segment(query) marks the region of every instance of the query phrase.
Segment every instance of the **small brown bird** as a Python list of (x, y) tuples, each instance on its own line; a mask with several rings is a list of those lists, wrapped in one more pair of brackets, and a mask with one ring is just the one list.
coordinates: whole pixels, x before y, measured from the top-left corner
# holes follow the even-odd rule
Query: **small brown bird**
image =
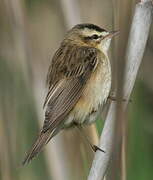
[(111, 86), (111, 68), (107, 52), (110, 45), (111, 39), (114, 35), (118, 34), (118, 31), (109, 32), (95, 25), (91, 24), (78, 24), (71, 29), (66, 35), (59, 48), (54, 55), (50, 65), (47, 77), (48, 91), (44, 104), (45, 109), (46, 108), (44, 124), (42, 129), (35, 143), (32, 148), (28, 153), (26, 157), (23, 162), (23, 164), (27, 163), (42, 150), (42, 149), (50, 140), (54, 136), (61, 130), (70, 127), (79, 125), (89, 124), (95, 121), (98, 114), (101, 106), (105, 103), (109, 95), (110, 90)]

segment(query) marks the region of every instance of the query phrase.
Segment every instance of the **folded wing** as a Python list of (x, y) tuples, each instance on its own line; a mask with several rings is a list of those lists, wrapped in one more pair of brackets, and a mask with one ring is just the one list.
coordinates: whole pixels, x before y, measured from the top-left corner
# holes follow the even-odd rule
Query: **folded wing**
[[(48, 76), (49, 92), (46, 98), (45, 104), (46, 106), (46, 111), (44, 125), (42, 131), (45, 132), (50, 129), (54, 129), (62, 120), (64, 124), (66, 115), (70, 112), (81, 96), (86, 83), (90, 77), (91, 74), (95, 68), (98, 62), (97, 53), (97, 49), (88, 47), (79, 47), (75, 46), (76, 49), (72, 48), (66, 48), (66, 50), (70, 51), (71, 56), (65, 57), (69, 53), (64, 52), (64, 49), (62, 49), (63, 53), (59, 52), (56, 53), (50, 68), (49, 71)], [(55, 76), (58, 75), (58, 77)], [(54, 77), (54, 79), (51, 78)]]

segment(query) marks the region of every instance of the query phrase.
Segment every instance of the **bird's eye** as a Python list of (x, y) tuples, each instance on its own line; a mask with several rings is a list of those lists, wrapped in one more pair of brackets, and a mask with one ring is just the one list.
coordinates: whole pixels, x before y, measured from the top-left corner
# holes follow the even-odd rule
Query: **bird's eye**
[(97, 34), (93, 34), (95, 35), (89, 36), (84, 37), (85, 40), (96, 40), (100, 38), (102, 36), (98, 36)]
[(100, 37), (96, 34), (94, 34), (93, 36), (92, 34), (92, 39), (98, 39)]

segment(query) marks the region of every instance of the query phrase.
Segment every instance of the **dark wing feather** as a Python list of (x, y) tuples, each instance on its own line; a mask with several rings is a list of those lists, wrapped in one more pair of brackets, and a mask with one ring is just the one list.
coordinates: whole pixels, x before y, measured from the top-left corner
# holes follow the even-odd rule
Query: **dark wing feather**
[(47, 80), (47, 82), (49, 85), (49, 93), (48, 93), (45, 101), (45, 105), (47, 105), (46, 109), (44, 125), (42, 131), (42, 132), (46, 132), (47, 130), (56, 128), (59, 123), (61, 123), (61, 121), (65, 120), (66, 115), (70, 112), (79, 99), (82, 94), (83, 89), (93, 70), (96, 66), (98, 61), (97, 56), (97, 49), (89, 47), (79, 47), (75, 46), (71, 47), (65, 47), (65, 49), (64, 46), (61, 48), (56, 52), (51, 65), (49, 69)]

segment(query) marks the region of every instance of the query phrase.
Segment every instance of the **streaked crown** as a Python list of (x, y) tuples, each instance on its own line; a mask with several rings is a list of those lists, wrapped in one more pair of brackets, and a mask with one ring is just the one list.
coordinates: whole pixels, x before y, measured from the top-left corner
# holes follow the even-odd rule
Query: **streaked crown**
[(98, 40), (102, 38), (104, 36), (109, 33), (108, 31), (96, 25), (92, 24), (79, 24), (75, 26), (73, 26), (75, 27), (71, 29), (75, 30), (75, 29), (80, 31), (80, 33), (85, 40), (87, 41), (87, 40), (91, 41), (94, 40)]

